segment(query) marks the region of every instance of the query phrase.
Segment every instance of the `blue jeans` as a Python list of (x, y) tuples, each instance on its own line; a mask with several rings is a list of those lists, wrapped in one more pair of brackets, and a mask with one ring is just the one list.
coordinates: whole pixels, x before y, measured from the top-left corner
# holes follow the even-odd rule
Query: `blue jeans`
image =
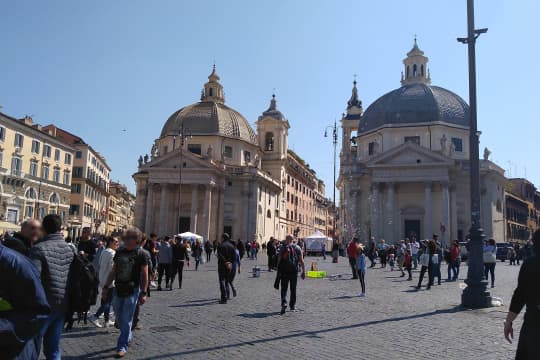
[(113, 302), (117, 324), (120, 330), (120, 334), (117, 343), (117, 351), (127, 351), (129, 344), (132, 340), (132, 324), (136, 306), (138, 301), (139, 293), (140, 289), (137, 287), (132, 295), (125, 297), (119, 297), (115, 290)]
[(112, 304), (114, 291), (110, 290), (112, 291), (108, 291), (106, 298), (102, 298), (100, 306), (96, 312), (94, 316), (98, 317), (102, 314), (104, 315), (104, 319), (106, 324), (109, 320), (110, 308)]
[(61, 352), (59, 344), (65, 320), (65, 312), (60, 312), (56, 311), (50, 313), (48, 318), (42, 328), (39, 341), (43, 338), (43, 352), (47, 360), (61, 360)]

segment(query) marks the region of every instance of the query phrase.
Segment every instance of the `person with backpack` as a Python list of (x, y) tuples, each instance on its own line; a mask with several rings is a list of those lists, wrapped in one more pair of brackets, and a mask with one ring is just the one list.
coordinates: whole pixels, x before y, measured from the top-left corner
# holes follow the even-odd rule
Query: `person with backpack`
[[(106, 237), (106, 249), (102, 253), (100, 257), (99, 272), (99, 283), (100, 289), (104, 287), (107, 280), (112, 269), (114, 256), (119, 246), (119, 240), (113, 237)], [(110, 310), (113, 298), (113, 291), (109, 291), (106, 297), (102, 297), (100, 306), (94, 315), (89, 318), (89, 321), (93, 323), (96, 327), (101, 328), (103, 327), (107, 328), (114, 324), (114, 321), (109, 321)], [(99, 321), (99, 316), (103, 314), (104, 318), (104, 323), (102, 326)], [(114, 288), (114, 283), (110, 285)]]
[(133, 227), (127, 229), (123, 236), (124, 246), (115, 253), (113, 267), (105, 284), (102, 290), (102, 297), (107, 297), (110, 290), (110, 286), (115, 282), (114, 297), (113, 304), (117, 321), (117, 325), (120, 330), (120, 334), (118, 339), (116, 357), (121, 358), (127, 354), (128, 347), (132, 340), (132, 323), (137, 303), (143, 306), (146, 301), (148, 284), (148, 265), (147, 260), (139, 245), (142, 239), (142, 233), (138, 228)]
[(301, 278), (305, 280), (305, 265), (300, 247), (292, 243), (294, 239), (292, 235), (286, 235), (285, 245), (280, 248), (278, 258), (278, 278), (280, 279), (281, 293), (281, 310), (280, 314), (285, 314), (287, 307), (287, 291), (290, 285), (290, 294), (289, 307), (291, 311), (295, 311), (296, 299), (296, 292), (298, 271), (299, 265), (302, 269)]
[(40, 275), (47, 299), (51, 309), (51, 312), (41, 330), (40, 336), (43, 341), (43, 351), (47, 360), (54, 360), (61, 359), (60, 339), (64, 325), (68, 305), (67, 298), (68, 293), (66, 289), (68, 282), (68, 275), (75, 255), (70, 247), (65, 241), (61, 233), (62, 221), (58, 215), (54, 214), (49, 214), (43, 220), (43, 228), (46, 234), (42, 241), (35, 244), (31, 249), (30, 256)]
[(77, 248), (79, 254), (85, 257), (88, 261), (92, 262), (96, 254), (96, 244), (91, 237), (91, 227), (84, 227), (82, 230), (82, 234), (79, 242)]
[(179, 237), (175, 237), (175, 243), (172, 247), (172, 267), (171, 288), (177, 274), (178, 276), (178, 288), (181, 289), (182, 287), (183, 275), (183, 271), (186, 261), (189, 268), (189, 256), (185, 242), (187, 240), (183, 240)]
[(227, 300), (230, 296), (229, 291), (229, 285), (230, 273), (232, 269), (233, 263), (236, 259), (236, 249), (235, 245), (231, 242), (228, 234), (224, 233), (222, 236), (222, 243), (218, 246), (217, 250), (218, 262), (218, 276), (220, 287), (220, 304), (226, 304)]

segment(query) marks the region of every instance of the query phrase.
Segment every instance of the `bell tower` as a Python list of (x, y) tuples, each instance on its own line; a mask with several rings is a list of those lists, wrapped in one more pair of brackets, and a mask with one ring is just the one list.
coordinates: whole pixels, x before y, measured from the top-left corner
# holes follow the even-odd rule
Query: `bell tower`
[(201, 101), (209, 101), (219, 103), (223, 103), (225, 102), (223, 90), (223, 86), (220, 83), (220, 78), (216, 71), (216, 67), (214, 63), (212, 73), (208, 77), (208, 82), (204, 85), (204, 89), (201, 95)]
[(404, 68), (401, 77), (401, 84), (404, 85), (418, 83), (422, 83), (427, 85), (431, 84), (431, 80), (429, 70), (427, 67), (427, 64), (429, 60), (428, 57), (424, 56), (424, 52), (418, 47), (416, 36), (415, 35), (413, 48), (407, 53), (407, 57), (403, 60)]

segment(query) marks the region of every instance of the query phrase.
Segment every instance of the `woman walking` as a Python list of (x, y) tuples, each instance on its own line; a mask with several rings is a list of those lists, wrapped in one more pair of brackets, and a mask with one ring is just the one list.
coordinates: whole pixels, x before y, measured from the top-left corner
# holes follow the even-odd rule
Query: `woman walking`
[(361, 292), (359, 296), (361, 297), (365, 297), (366, 292), (365, 281), (365, 273), (367, 268), (366, 263), (366, 258), (363, 245), (359, 243), (358, 248), (358, 257), (356, 263), (357, 263), (358, 275), (359, 280), (361, 285)]
[(436, 251), (436, 244), (432, 241), (428, 241), (427, 245), (423, 245), (422, 254), (420, 257), (421, 269), (418, 283), (417, 287), (418, 291), (421, 287), (422, 282), (426, 272), (428, 273), (428, 284), (426, 289), (429, 290), (433, 284), (433, 265), (432, 258)]
[(202, 255), (203, 251), (201, 243), (202, 242), (198, 239), (197, 239), (192, 251), (193, 251), (193, 256), (195, 260), (195, 269), (197, 272), (199, 264), (202, 262)]
[(494, 239), (489, 239), (487, 244), (485, 246), (484, 244), (483, 253), (484, 267), (485, 279), (488, 280), (488, 274), (492, 275), (491, 276), (491, 288), (495, 287), (494, 286), (495, 276), (496, 255), (497, 249), (496, 244)]

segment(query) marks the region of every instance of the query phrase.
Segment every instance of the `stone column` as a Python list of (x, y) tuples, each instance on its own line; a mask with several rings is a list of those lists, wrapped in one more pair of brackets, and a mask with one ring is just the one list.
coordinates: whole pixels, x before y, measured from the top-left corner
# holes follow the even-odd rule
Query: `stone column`
[(449, 187), (448, 182), (441, 182), (442, 190), (441, 215), (442, 223), (446, 230), (444, 233), (441, 233), (441, 244), (444, 246), (449, 245), (449, 232), (451, 231), (450, 216), (450, 206), (449, 191)]
[(387, 242), (391, 243), (395, 243), (398, 239), (395, 238), (395, 234), (394, 230), (395, 226), (395, 188), (394, 183), (386, 183), (386, 188), (387, 192), (386, 201), (385, 215), (384, 230), (385, 237)]
[(380, 209), (380, 198), (379, 183), (373, 183), (371, 189), (371, 217), (370, 221), (371, 231), (371, 235), (376, 243), (380, 240), (381, 235), (379, 227)]
[[(140, 180), (137, 184), (137, 194), (135, 210), (135, 225), (140, 229), (144, 229), (145, 227), (147, 201), (148, 188), (146, 183)], [(74, 233), (74, 229), (72, 229), (73, 233), (72, 238), (75, 238)]]
[(450, 204), (451, 202), (450, 209), (451, 207), (450, 226), (449, 232), (450, 237), (449, 241), (457, 240), (458, 225), (457, 206), (457, 194), (455, 185), (454, 185), (450, 187)]
[(196, 234), (199, 229), (198, 228), (198, 202), (199, 204), (198, 194), (199, 190), (198, 189), (198, 185), (192, 185), (191, 209), (190, 222), (190, 231)]
[(153, 184), (149, 183), (147, 193), (148, 191), (146, 206), (146, 214), (145, 225), (144, 229), (147, 234), (149, 234), (154, 231), (153, 230), (153, 223), (152, 225), (153, 215), (152, 217), (154, 210), (153, 208), (154, 204), (154, 197)]
[(163, 236), (166, 235), (167, 227), (167, 215), (168, 193), (167, 184), (161, 184), (160, 210), (159, 217), (159, 236)]
[(223, 223), (224, 219), (224, 192), (225, 192), (224, 188), (220, 188), (219, 191), (219, 200), (218, 204), (217, 221), (217, 226), (216, 237), (219, 241), (223, 232), (224, 227)]
[(212, 188), (208, 185), (205, 190), (204, 207), (203, 213), (202, 215), (203, 219), (202, 230), (203, 228), (203, 233), (201, 234), (205, 239), (209, 239), (209, 235), (210, 225), (212, 219), (211, 215), (212, 207), (211, 203), (212, 201)]
[(423, 185), (425, 185), (425, 204), (424, 208), (425, 212), (424, 217), (424, 234), (423, 239), (429, 239), (433, 236), (432, 221), (432, 182), (427, 182)]

